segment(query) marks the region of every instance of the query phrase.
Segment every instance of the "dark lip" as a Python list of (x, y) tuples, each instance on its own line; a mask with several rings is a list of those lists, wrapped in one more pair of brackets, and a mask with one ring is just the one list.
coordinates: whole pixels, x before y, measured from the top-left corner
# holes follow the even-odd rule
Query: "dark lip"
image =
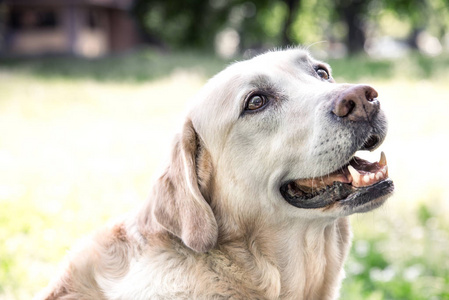
[(368, 137), (364, 142), (360, 150), (366, 150), (371, 151), (375, 149), (381, 144), (383, 139), (380, 135), (376, 134), (372, 134), (368, 136)]
[[(312, 197), (292, 197), (287, 194), (286, 190), (288, 183), (283, 184), (280, 189), (281, 194), (288, 203), (296, 207), (306, 209), (313, 209), (329, 207), (335, 205), (343, 207), (347, 210), (356, 211), (361, 207), (375, 200), (390, 195), (394, 190), (394, 186), (393, 182), (389, 177), (372, 185), (364, 187), (355, 187), (350, 184), (339, 182), (334, 182), (333, 185), (328, 187)], [(381, 205), (384, 201), (376, 205), (372, 205), (358, 211), (367, 211), (375, 208)]]
[[(370, 186), (364, 187), (356, 188), (355, 192), (350, 195), (346, 198), (338, 201), (335, 203), (339, 206), (343, 206), (349, 208), (358, 212), (362, 212), (371, 210), (378, 207), (386, 200), (386, 196), (391, 195), (394, 191), (394, 183), (389, 177)], [(383, 201), (376, 201), (376, 204), (372, 203), (379, 199)], [(366, 204), (372, 204), (367, 206)]]

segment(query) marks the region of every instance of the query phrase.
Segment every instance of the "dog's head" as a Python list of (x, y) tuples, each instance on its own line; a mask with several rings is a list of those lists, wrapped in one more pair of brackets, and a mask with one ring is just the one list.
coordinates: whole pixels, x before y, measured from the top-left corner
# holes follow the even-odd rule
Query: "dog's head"
[[(187, 245), (196, 250), (203, 251), (211, 246), (217, 235), (217, 224), (215, 219), (217, 212), (231, 214), (236, 221), (249, 217), (262, 216), (277, 218), (336, 218), (358, 212), (365, 212), (380, 206), (393, 191), (393, 183), (388, 177), (384, 154), (378, 162), (371, 163), (353, 156), (357, 150), (372, 150), (378, 147), (385, 138), (387, 126), (376, 92), (372, 87), (365, 85), (338, 84), (333, 81), (329, 65), (313, 59), (306, 51), (297, 49), (269, 53), (232, 65), (211, 79), (200, 92), (191, 110), (183, 133), (171, 167), (173, 174), (165, 179), (171, 181), (168, 191), (166, 203), (157, 205), (154, 211), (157, 221), (167, 229), (181, 237)], [(192, 235), (192, 220), (197, 223), (193, 227), (200, 229), (192, 240), (208, 241), (205, 247), (192, 246), (186, 237)], [(183, 234), (184, 227), (189, 229), (189, 234)], [(198, 232), (207, 232), (204, 236)]]

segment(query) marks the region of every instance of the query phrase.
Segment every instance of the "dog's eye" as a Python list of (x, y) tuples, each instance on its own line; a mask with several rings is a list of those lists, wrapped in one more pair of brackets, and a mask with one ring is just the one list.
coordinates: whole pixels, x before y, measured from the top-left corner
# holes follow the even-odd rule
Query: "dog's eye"
[(267, 97), (263, 95), (256, 94), (256, 95), (251, 96), (248, 100), (245, 107), (245, 110), (256, 110), (261, 108), (266, 105), (267, 101)]
[(330, 75), (329, 75), (328, 71), (322, 68), (318, 68), (316, 71), (316, 72), (320, 78), (325, 79), (323, 80), (328, 80), (330, 79)]

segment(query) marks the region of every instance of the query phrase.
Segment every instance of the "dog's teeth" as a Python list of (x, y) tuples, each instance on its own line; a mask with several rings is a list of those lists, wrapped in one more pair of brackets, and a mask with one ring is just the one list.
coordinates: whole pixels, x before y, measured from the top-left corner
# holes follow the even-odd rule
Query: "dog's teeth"
[(387, 164), (386, 156), (384, 152), (382, 150), (380, 158), (379, 163), (381, 166), (386, 166)]
[(365, 183), (369, 183), (370, 180), (369, 175), (365, 175), (363, 176), (363, 180)]
[(348, 171), (349, 171), (353, 179), (353, 182), (358, 183), (359, 183), (361, 179), (361, 175), (355, 168), (350, 165), (348, 167)]
[(376, 179), (379, 180), (384, 178), (384, 174), (381, 172), (377, 172), (376, 175)]
[(385, 154), (382, 151), (378, 165), (381, 165), (377, 171), (371, 172), (367, 170), (359, 171), (349, 164), (347, 168), (352, 178), (352, 185), (355, 187), (365, 187), (375, 183), (383, 179), (388, 177), (388, 168)]

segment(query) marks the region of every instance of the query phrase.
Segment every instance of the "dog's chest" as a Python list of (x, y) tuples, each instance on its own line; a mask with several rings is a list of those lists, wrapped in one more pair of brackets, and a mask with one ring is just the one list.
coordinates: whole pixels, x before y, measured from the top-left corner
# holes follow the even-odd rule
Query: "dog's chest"
[[(180, 255), (172, 249), (167, 249), (151, 257), (143, 255), (133, 260), (126, 275), (119, 279), (109, 279), (98, 282), (107, 295), (108, 299), (194, 299), (199, 298), (210, 299), (216, 296), (230, 296), (238, 294), (246, 295), (245, 286), (239, 286), (239, 283), (245, 282), (241, 270), (232, 262), (222, 255), (202, 255), (196, 254), (188, 256)], [(251, 284), (246, 280), (248, 286)]]

